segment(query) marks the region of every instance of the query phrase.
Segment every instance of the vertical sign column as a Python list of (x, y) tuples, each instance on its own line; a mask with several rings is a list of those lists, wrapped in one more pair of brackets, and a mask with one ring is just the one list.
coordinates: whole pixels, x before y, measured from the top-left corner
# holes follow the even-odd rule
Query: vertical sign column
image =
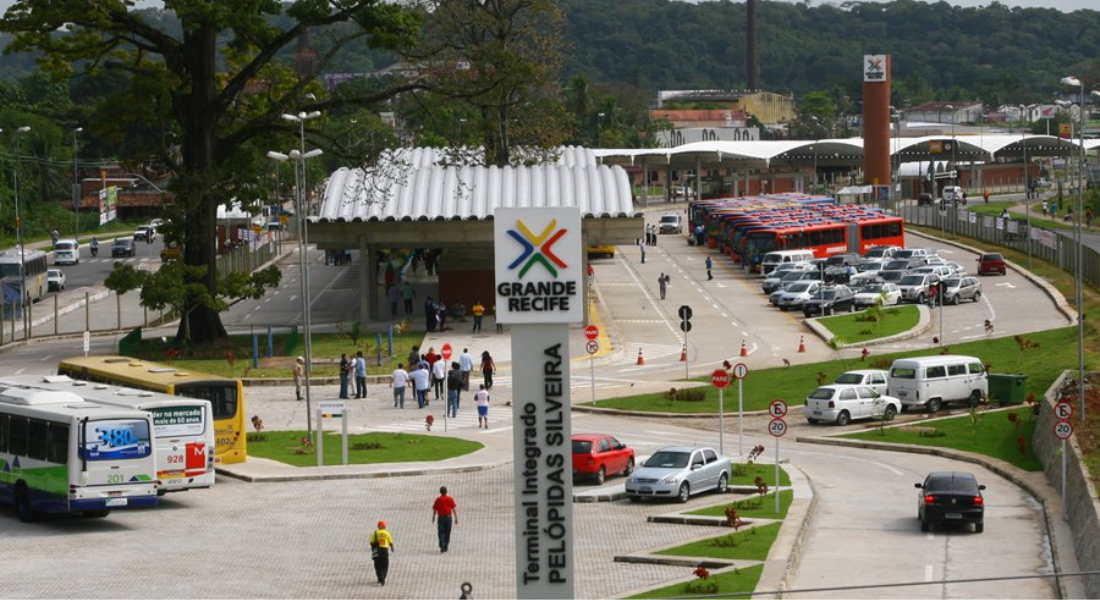
[(574, 208), (498, 208), (494, 213), (496, 300), (498, 322), (511, 325), (513, 397), (516, 598), (574, 598), (572, 502), (572, 457), (570, 419), (569, 325), (584, 320), (583, 292), (582, 235), (579, 209)]
[(891, 88), (890, 55), (863, 55), (863, 115), (864, 170), (866, 181), (874, 186), (874, 200), (884, 199), (880, 196), (880, 186), (890, 186), (892, 199), (893, 193), (890, 154), (890, 102)]

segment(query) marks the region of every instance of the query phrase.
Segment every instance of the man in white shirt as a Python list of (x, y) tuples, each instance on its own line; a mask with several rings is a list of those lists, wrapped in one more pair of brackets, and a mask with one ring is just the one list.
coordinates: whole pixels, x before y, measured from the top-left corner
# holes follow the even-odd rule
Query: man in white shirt
[(431, 387), (430, 377), (428, 369), (422, 365), (410, 374), (410, 376), (413, 382), (418, 404), (418, 408), (424, 408), (428, 403), (427, 394)]
[(391, 387), (393, 387), (394, 399), (394, 406), (403, 409), (405, 394), (405, 390), (410, 377), (408, 372), (404, 370), (404, 364), (399, 364), (397, 369), (391, 375)]
[(435, 391), (435, 399), (441, 398), (444, 392), (444, 384), (447, 374), (446, 361), (441, 358), (435, 361), (432, 365), (433, 382)]
[(460, 369), (463, 383), (463, 390), (469, 390), (469, 378), (474, 365), (472, 356), (469, 354), (468, 349), (464, 348), (462, 353), (459, 358)]
[(488, 410), (490, 397), (489, 392), (485, 389), (485, 385), (481, 383), (479, 391), (474, 393), (474, 399), (477, 407), (478, 415), (479, 428), (483, 428), (488, 429)]

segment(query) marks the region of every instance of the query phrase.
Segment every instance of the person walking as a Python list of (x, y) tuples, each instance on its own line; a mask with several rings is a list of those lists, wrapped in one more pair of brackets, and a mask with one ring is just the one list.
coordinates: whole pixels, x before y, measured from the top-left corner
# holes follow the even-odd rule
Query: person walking
[(646, 244), (644, 240), (639, 243), (640, 255), (640, 260), (641, 264), (645, 264), (646, 250)]
[(473, 326), (472, 333), (478, 333), (481, 331), (483, 317), (485, 312), (485, 308), (478, 298), (475, 302), (471, 309), (473, 317)]
[(706, 271), (707, 275), (707, 280), (713, 280), (712, 270), (713, 268), (713, 261), (710, 255), (707, 255), (705, 262)]
[(433, 504), (432, 511), (432, 520), (433, 524), (437, 524), (437, 530), (440, 550), (443, 554), (448, 551), (450, 541), (452, 526), (458, 524), (457, 506), (455, 500), (449, 495), (446, 486), (440, 487), (440, 494)]
[(660, 296), (661, 300), (664, 300), (666, 296), (667, 287), (670, 280), (669, 276), (664, 273), (661, 273), (658, 279), (659, 288)]
[(493, 384), (493, 375), (496, 369), (495, 364), (489, 352), (484, 350), (481, 355), (481, 361), (480, 368), (483, 374), (484, 385), (485, 389), (491, 389)]
[(431, 387), (429, 369), (423, 364), (419, 364), (411, 374), (418, 405), (418, 409), (422, 409), (429, 404), (428, 393)]
[(1091, 208), (1085, 208), (1085, 220), (1087, 228), (1091, 228), (1091, 222), (1093, 218), (1093, 213)]
[(387, 294), (390, 304), (391, 312), (391, 316), (394, 317), (398, 316), (398, 304), (400, 297), (400, 290), (397, 285), (392, 285), (387, 289)]
[(1043, 216), (1046, 217), (1048, 213), (1049, 207), (1048, 200), (1044, 199), (1041, 204), (1041, 211)]
[(477, 407), (479, 428), (483, 428), (488, 429), (488, 414), (490, 395), (483, 383), (478, 391), (474, 395), (474, 400)]
[(443, 397), (444, 391), (444, 384), (447, 376), (446, 361), (440, 358), (431, 365), (432, 381), (434, 395), (437, 400)]
[(425, 301), (424, 305), (425, 321), (426, 328), (428, 332), (434, 332), (436, 323), (436, 305), (433, 297), (428, 296)]
[(293, 378), (297, 400), (300, 401), (303, 399), (302, 392), (302, 384), (304, 383), (305, 375), (305, 358), (299, 355), (296, 360), (293, 370)]
[(416, 295), (416, 293), (408, 281), (405, 281), (401, 291), (401, 296), (403, 300), (405, 317), (411, 315), (413, 311), (413, 301)]
[(460, 394), (462, 387), (462, 377), (459, 362), (451, 362), (451, 369), (447, 374), (446, 384), (447, 388), (447, 407), (451, 418), (457, 418), (460, 399)]
[(404, 368), (404, 364), (399, 363), (398, 367), (392, 372), (390, 385), (393, 389), (394, 399), (394, 406), (402, 409), (404, 408), (405, 390), (410, 377), (409, 373)]
[(416, 368), (416, 364), (417, 366), (421, 360), (421, 356), (419, 352), (419, 345), (414, 345), (410, 350), (409, 354), (407, 358), (407, 363), (409, 367), (410, 371)]
[(469, 391), (469, 382), (470, 374), (473, 368), (473, 358), (469, 353), (467, 348), (463, 348), (463, 351), (459, 358), (460, 369), (462, 376), (462, 391)]
[(358, 351), (355, 360), (355, 372), (356, 398), (361, 399), (365, 399), (367, 395), (366, 379), (367, 371), (366, 361), (362, 351)]
[(344, 399), (349, 399), (349, 379), (351, 375), (351, 363), (346, 353), (342, 353), (341, 356), (339, 365), (340, 387), (339, 398)]
[(391, 534), (386, 529), (386, 525), (385, 521), (378, 521), (376, 531), (370, 536), (370, 544), (377, 580), (380, 585), (384, 586), (388, 574), (389, 564), (389, 554), (395, 551), (395, 545)]

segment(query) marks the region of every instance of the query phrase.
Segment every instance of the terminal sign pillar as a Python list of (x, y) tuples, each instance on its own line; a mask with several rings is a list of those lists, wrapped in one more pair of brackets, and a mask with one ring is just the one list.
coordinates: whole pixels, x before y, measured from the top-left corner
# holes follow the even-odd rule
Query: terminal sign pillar
[(572, 448), (571, 443), (569, 326), (584, 320), (583, 289), (587, 278), (583, 270), (580, 209), (574, 208), (498, 208), (494, 213), (496, 302), (498, 322), (510, 325), (512, 349), (516, 592), (516, 598), (574, 598), (575, 589), (573, 561), (575, 552), (572, 513)]
[(863, 55), (863, 112), (864, 170), (866, 180), (885, 185), (892, 185), (890, 137), (890, 107), (891, 85), (890, 55)]

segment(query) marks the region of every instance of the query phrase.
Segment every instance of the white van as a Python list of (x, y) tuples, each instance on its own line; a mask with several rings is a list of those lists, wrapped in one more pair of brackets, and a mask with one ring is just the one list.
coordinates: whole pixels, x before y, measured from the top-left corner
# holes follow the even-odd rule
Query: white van
[(902, 404), (903, 410), (913, 407), (924, 407), (931, 413), (935, 413), (945, 404), (951, 402), (966, 402), (969, 407), (977, 406), (988, 393), (987, 373), (981, 360), (970, 356), (950, 355), (895, 359), (890, 369), (887, 384), (887, 395), (898, 398)]
[(762, 259), (761, 264), (762, 273), (766, 275), (783, 263), (810, 261), (814, 260), (814, 254), (812, 250), (783, 250), (768, 252)]
[(80, 247), (78, 241), (74, 239), (60, 239), (54, 245), (54, 265), (61, 265), (65, 264), (72, 265), (79, 264), (80, 260)]

